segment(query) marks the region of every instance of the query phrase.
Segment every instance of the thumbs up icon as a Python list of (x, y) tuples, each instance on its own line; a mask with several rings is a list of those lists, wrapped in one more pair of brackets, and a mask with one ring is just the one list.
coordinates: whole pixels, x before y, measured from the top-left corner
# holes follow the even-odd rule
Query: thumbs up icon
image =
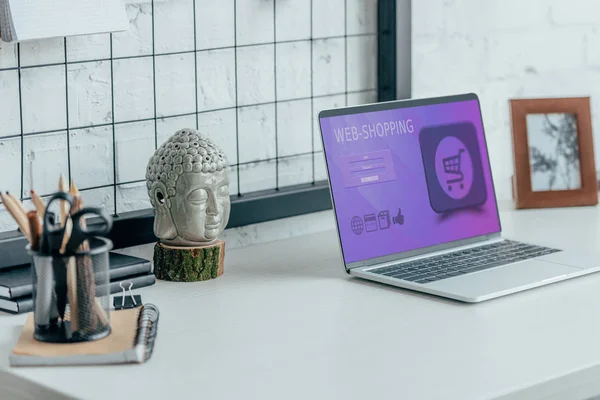
[(394, 217), (393, 218), (393, 222), (394, 224), (403, 225), (404, 223), (405, 218), (404, 215), (403, 216), (400, 208), (398, 210), (398, 214)]

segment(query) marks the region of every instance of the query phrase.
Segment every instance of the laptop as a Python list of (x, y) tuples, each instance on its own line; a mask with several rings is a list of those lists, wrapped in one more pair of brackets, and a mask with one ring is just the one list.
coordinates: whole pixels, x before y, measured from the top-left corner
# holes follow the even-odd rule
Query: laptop
[(454, 96), (388, 102), (320, 111), (319, 119), (331, 194), (343, 262), (347, 273), (357, 277), (466, 302), (478, 302), (599, 271), (600, 263), (596, 257), (503, 238), (478, 97), (474, 93)]

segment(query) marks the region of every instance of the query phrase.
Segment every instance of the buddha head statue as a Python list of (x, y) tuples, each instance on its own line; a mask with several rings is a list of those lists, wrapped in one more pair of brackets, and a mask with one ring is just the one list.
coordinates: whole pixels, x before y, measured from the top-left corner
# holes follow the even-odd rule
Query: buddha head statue
[(165, 244), (179, 246), (197, 246), (213, 242), (223, 231), (227, 225), (230, 213), (230, 200), (228, 186), (227, 159), (222, 150), (210, 139), (194, 129), (182, 129), (177, 132), (158, 148), (150, 159), (146, 172), (147, 190), (155, 211), (154, 234)]

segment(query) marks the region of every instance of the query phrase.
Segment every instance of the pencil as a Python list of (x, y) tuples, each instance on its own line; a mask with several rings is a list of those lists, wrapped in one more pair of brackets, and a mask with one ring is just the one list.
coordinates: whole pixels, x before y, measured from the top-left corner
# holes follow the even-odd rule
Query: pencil
[[(78, 190), (76, 190), (73, 196), (73, 202), (72, 206), (71, 215), (83, 209), (83, 200), (81, 195), (80, 197)], [(89, 251), (89, 244), (87, 240), (84, 240), (80, 246), (79, 251)], [(80, 227), (84, 229), (87, 227), (86, 223), (85, 216), (82, 216), (79, 220)]]
[(73, 332), (79, 331), (79, 310), (78, 306), (77, 279), (77, 270), (76, 261), (75, 257), (70, 257), (67, 266), (67, 292), (69, 304), (70, 314), (71, 327)]
[[(59, 204), (60, 204), (60, 222), (62, 227), (65, 227), (66, 223), (67, 217), (69, 214), (69, 204), (67, 201), (61, 200)], [(59, 179), (58, 190), (61, 192), (68, 192), (67, 188), (66, 181), (63, 175), (61, 175)], [(65, 232), (65, 236), (66, 234), (68, 232)]]
[[(72, 224), (69, 218), (68, 219), (70, 208), (69, 202), (63, 200), (59, 200), (60, 214), (60, 223), (64, 230), (63, 238), (59, 252), (62, 254), (64, 254), (66, 247), (71, 235), (72, 229)], [(62, 174), (59, 179), (58, 187), (58, 191), (61, 192), (68, 193), (67, 189), (66, 180)]]
[(38, 216), (43, 220), (45, 213), (46, 207), (45, 203), (41, 197), (33, 190), (30, 191), (31, 197), (32, 203), (33, 203), (36, 209)]
[(6, 192), (7, 197), (19, 208), (22, 214), (26, 216), (27, 212), (27, 211), (21, 201), (8, 192)]
[[(73, 202), (71, 206), (69, 212), (71, 216), (76, 212), (83, 208), (81, 204), (81, 199), (79, 196), (79, 191), (75, 184), (73, 179), (71, 179), (71, 183), (69, 193), (73, 198)], [(63, 236), (63, 240), (61, 244), (60, 252), (62, 255), (66, 251), (66, 247), (70, 238), (72, 231), (72, 220), (69, 219), (65, 225), (65, 232)], [(61, 178), (59, 182), (59, 190), (64, 191), (65, 187), (65, 181), (63, 176), (61, 174)], [(63, 205), (68, 202), (61, 201), (61, 224), (62, 220)], [(81, 218), (81, 226), (85, 228), (84, 220)], [(64, 211), (67, 212), (66, 208)]]
[(66, 250), (66, 247), (70, 239), (70, 238), (72, 231), (72, 220), (68, 219), (65, 226), (64, 233), (59, 251), (60, 254), (64, 254)]
[[(86, 288), (76, 293), (77, 297), (77, 309), (78, 315), (76, 318), (79, 320), (85, 318), (89, 323), (88, 327), (78, 326), (79, 329), (90, 332), (101, 329), (109, 324), (108, 318), (102, 306), (96, 301), (95, 278), (93, 270), (92, 260), (90, 255), (76, 256), (76, 270), (77, 288)], [(83, 209), (83, 200), (78, 189), (72, 180), (71, 184), (70, 193), (73, 197), (73, 202), (71, 215)], [(89, 252), (90, 248), (89, 241), (83, 241), (78, 250), (80, 252)], [(85, 217), (82, 217), (79, 221), (81, 227), (85, 229), (86, 225)]]
[(31, 251), (39, 251), (40, 247), (41, 238), (42, 232), (42, 227), (36, 211), (31, 211), (27, 213), (27, 218), (29, 223), (31, 242)]
[(6, 195), (11, 202), (17, 207), (21, 216), (22, 216), (25, 228), (24, 232), (22, 227), (21, 229), (25, 235), (27, 232), (26, 236), (30, 241), (31, 237), (31, 233), (29, 231), (29, 224), (27, 221), (27, 211), (21, 201), (7, 191)]
[(70, 195), (76, 197), (74, 196), (79, 196), (80, 193), (79, 190), (75, 184), (74, 180), (72, 178), (71, 180), (69, 192)]
[(0, 197), (5, 207), (10, 214), (17, 223), (21, 231), (26, 238), (31, 244), (31, 238), (28, 220), (23, 207), (19, 206), (20, 202), (15, 202), (8, 192), (5, 194), (0, 193)]
[[(69, 258), (69, 261), (67, 265), (67, 284), (70, 309), (71, 327), (74, 333), (80, 330), (79, 321), (80, 317), (86, 317), (81, 315), (80, 314), (78, 299), (78, 288), (77, 257), (74, 256)], [(72, 215), (79, 210), (80, 199), (77, 196), (79, 192), (72, 178), (70, 186), (69, 193), (74, 198), (70, 213)], [(62, 252), (64, 252), (67, 243), (64, 239), (61, 248)]]

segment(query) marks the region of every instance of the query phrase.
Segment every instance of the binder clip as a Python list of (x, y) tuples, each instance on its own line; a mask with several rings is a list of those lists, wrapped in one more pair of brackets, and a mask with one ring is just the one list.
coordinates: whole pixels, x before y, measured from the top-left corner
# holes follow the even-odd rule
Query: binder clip
[[(113, 300), (113, 305), (116, 311), (117, 310), (135, 308), (142, 305), (142, 300), (141, 295), (133, 295), (132, 291), (133, 283), (130, 281), (122, 281), (119, 285), (122, 289), (122, 296), (115, 296)], [(126, 290), (130, 291), (129, 292), (129, 296), (126, 295)]]

